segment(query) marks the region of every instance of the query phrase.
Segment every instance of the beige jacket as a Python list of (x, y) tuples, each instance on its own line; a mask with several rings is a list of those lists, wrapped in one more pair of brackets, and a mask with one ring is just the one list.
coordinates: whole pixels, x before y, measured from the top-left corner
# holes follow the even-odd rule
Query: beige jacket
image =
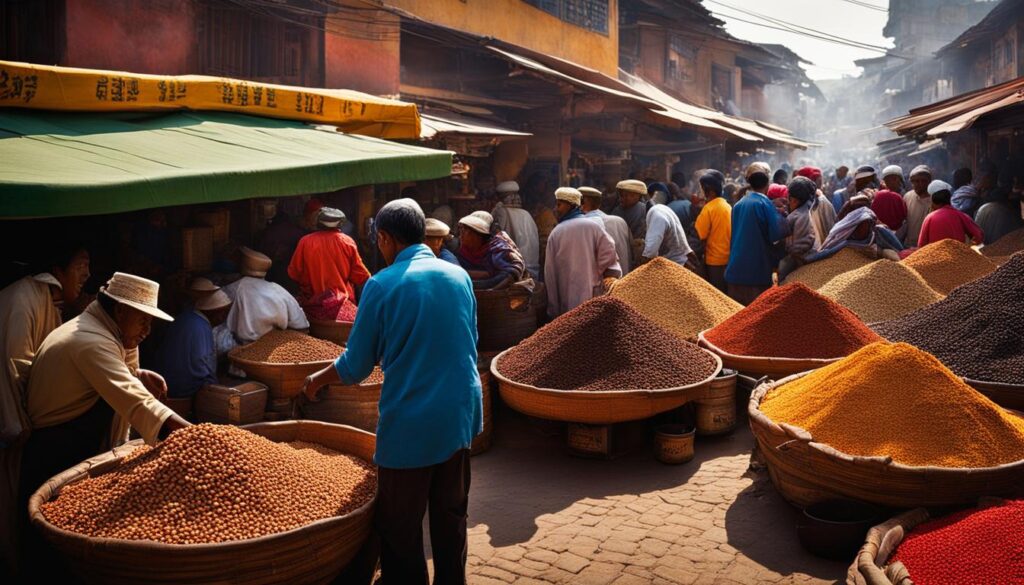
[(129, 426), (137, 430), (148, 444), (155, 444), (161, 427), (172, 411), (152, 396), (135, 375), (138, 368), (138, 350), (126, 350), (121, 342), (117, 325), (95, 300), (81, 315), (56, 329), (46, 338), (39, 350), (28, 383), (27, 408), (33, 427), (43, 428), (64, 423), (83, 415), (102, 397), (116, 413), (112, 429), (111, 445), (118, 445), (126, 440)]
[(0, 354), (3, 360), (3, 367), (0, 371), (0, 439), (10, 441), (24, 435), (28, 429), (29, 423), (24, 402), (24, 381), (21, 376), (32, 361), (47, 335), (61, 325), (61, 316), (53, 302), (50, 285), (43, 280), (47, 275), (24, 277), (0, 291)]

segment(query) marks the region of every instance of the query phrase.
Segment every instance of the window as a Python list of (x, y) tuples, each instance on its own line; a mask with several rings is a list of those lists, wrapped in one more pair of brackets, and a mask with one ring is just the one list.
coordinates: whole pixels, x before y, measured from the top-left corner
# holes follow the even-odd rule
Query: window
[(564, 21), (586, 29), (604, 34), (608, 34), (608, 0), (523, 0), (528, 4), (555, 16)]
[(697, 49), (687, 43), (685, 39), (680, 35), (671, 35), (669, 42), (666, 71), (666, 77), (671, 80), (686, 81), (692, 81), (695, 77), (697, 53)]

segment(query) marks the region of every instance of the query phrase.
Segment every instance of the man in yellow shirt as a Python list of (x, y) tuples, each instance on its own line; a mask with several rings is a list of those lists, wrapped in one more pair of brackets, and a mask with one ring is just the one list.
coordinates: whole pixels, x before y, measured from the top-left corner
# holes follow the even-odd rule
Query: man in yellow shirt
[(705, 241), (705, 263), (708, 281), (724, 293), (728, 290), (725, 278), (725, 270), (729, 260), (731, 233), (731, 206), (722, 196), (724, 178), (719, 171), (710, 170), (700, 177), (699, 182), (707, 202), (696, 219), (695, 228), (700, 239)]

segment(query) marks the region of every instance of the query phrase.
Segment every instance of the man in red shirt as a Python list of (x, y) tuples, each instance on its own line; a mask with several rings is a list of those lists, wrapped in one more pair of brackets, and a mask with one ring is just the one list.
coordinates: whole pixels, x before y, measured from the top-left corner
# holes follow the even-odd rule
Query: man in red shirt
[(303, 306), (323, 304), (324, 297), (355, 302), (357, 287), (361, 287), (371, 276), (361, 259), (355, 240), (341, 232), (340, 227), (345, 218), (345, 214), (336, 208), (322, 207), (317, 217), (317, 231), (303, 237), (299, 242), (288, 268), (288, 275), (301, 286)]
[(893, 231), (902, 240), (906, 234), (907, 208), (902, 196), (897, 192), (885, 188), (877, 191), (871, 203), (871, 208), (880, 221)]
[(950, 206), (952, 195), (952, 188), (949, 184), (942, 181), (936, 180), (929, 185), (928, 190), (932, 198), (932, 211), (925, 219), (918, 241), (918, 248), (947, 238), (965, 242), (969, 236), (973, 244), (981, 244), (983, 240), (983, 233), (980, 227), (966, 214)]

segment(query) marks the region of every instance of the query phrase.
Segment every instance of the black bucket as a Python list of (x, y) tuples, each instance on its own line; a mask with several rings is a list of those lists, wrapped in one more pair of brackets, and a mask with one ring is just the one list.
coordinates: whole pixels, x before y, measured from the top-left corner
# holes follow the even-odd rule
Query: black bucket
[(870, 504), (849, 500), (830, 500), (811, 505), (804, 510), (797, 526), (798, 537), (805, 550), (818, 557), (837, 560), (849, 560), (854, 556), (863, 544), (868, 530), (882, 519), (882, 510)]

